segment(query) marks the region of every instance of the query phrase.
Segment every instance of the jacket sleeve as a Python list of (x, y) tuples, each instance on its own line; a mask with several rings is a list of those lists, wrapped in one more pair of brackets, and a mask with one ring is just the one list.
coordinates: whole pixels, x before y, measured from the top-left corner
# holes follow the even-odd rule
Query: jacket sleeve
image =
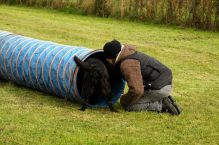
[(128, 92), (121, 97), (120, 102), (123, 108), (125, 108), (134, 103), (141, 97), (143, 96), (144, 92), (143, 80), (142, 78), (140, 62), (138, 60), (132, 59), (129, 59), (125, 60), (121, 63), (120, 68), (122, 74), (127, 82), (127, 84), (129, 88)]

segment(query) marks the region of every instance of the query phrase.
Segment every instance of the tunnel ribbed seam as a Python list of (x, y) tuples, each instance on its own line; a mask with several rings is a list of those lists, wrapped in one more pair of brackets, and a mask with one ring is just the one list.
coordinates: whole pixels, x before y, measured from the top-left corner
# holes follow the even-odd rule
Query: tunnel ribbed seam
[[(61, 65), (62, 62), (66, 55), (67, 55), (75, 49), (76, 48), (70, 48), (70, 50), (69, 50), (64, 54), (60, 60), (60, 62), (58, 66), (58, 68), (56, 72), (56, 82), (57, 80), (59, 90), (63, 93), (64, 92), (60, 84), (59, 78), (60, 80), (59, 75), (59, 73)], [(66, 92), (65, 91), (65, 93), (66, 93)]]
[[(19, 48), (20, 45), (30, 39), (24, 39), (24, 37), (22, 41), (22, 38), (20, 38), (21, 42), (20, 41), (14, 49), (13, 49), (10, 63), (10, 71), (13, 72), (11, 71), (12, 69), (12, 65), (13, 61), (12, 57), (13, 59), (14, 53), (15, 53), (17, 48)], [(13, 74), (12, 72), (12, 75), (13, 76), (11, 76), (14, 81), (16, 81), (16, 79)], [(6, 62), (6, 59), (5, 60)], [(9, 74), (8, 73), (8, 75), (9, 75)]]
[[(48, 47), (44, 49), (40, 54), (37, 59), (36, 64), (35, 76), (36, 78), (36, 85), (40, 87), (38, 88), (41, 90), (43, 90), (39, 83), (38, 72), (38, 64), (40, 59), (44, 53), (45, 52), (47, 52), (45, 51), (49, 49), (52, 50), (50, 48), (54, 46), (51, 44), (48, 45), (50, 46), (46, 46)], [(55, 48), (54, 47), (54, 49), (55, 49)], [(41, 71), (41, 70), (40, 69), (40, 71)]]
[[(2, 49), (0, 50), (0, 57), (1, 56), (4, 49), (4, 46), (11, 41), (9, 41), (11, 38), (9, 38), (9, 40), (3, 43), (3, 45), (2, 45)], [(4, 37), (0, 42), (1, 45), (2, 43), (8, 36), (14, 35), (14, 37), (16, 37), (16, 35), (13, 34), (9, 34)], [(3, 71), (5, 71), (2, 68), (0, 68), (0, 72), (1, 74), (4, 75), (4, 72)], [(12, 37), (13, 38), (13, 37)]]
[[(15, 66), (16, 70), (16, 75), (20, 78), (18, 79), (23, 80), (23, 77), (22, 79), (20, 73), (19, 75), (18, 66), (18, 62), (23, 49), (33, 42), (33, 40), (31, 41), (24, 46), (22, 46), (18, 54), (16, 61), (16, 68)], [(29, 49), (25, 52), (27, 52), (36, 45), (39, 43), (35, 44), (32, 46), (27, 48)], [(21, 62), (23, 63), (23, 59)]]

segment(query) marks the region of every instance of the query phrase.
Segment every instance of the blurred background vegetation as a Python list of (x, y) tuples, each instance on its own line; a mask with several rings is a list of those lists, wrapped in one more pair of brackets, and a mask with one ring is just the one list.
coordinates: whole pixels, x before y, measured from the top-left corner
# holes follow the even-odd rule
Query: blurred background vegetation
[(65, 10), (69, 12), (79, 11), (85, 14), (89, 14), (96, 15), (102, 17), (114, 17), (122, 19), (136, 20), (145, 22), (149, 22), (167, 24), (172, 24), (182, 26), (196, 27), (196, 28), (208, 30), (219, 31), (219, 0), (0, 0), (0, 3), (2, 3), (14, 5), (14, 4), (31, 6), (42, 7)]

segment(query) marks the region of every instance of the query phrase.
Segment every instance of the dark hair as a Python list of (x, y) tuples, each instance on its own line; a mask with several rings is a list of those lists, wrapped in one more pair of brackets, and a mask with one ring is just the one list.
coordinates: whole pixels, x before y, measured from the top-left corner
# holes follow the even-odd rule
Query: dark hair
[(103, 48), (105, 57), (111, 59), (112, 58), (116, 58), (118, 54), (121, 50), (121, 43), (118, 41), (114, 39), (114, 40), (111, 41), (106, 43)]

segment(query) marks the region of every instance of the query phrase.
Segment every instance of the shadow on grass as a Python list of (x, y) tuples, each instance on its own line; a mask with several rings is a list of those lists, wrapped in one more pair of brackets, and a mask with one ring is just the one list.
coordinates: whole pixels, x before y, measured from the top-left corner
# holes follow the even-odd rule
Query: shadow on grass
[(75, 102), (66, 101), (63, 99), (59, 97), (54, 95), (55, 94), (51, 94), (44, 92), (43, 92), (39, 90), (31, 88), (21, 85), (15, 83), (10, 81), (2, 81), (1, 79), (0, 84), (0, 88), (3, 89), (9, 94), (15, 97), (16, 97), (17, 100), (22, 100), (22, 102), (31, 102), (29, 101), (36, 103), (43, 104), (47, 106), (62, 107), (72, 107), (74, 108), (79, 107), (80, 104), (78, 104)]
[[(50, 94), (46, 92), (43, 92), (39, 90), (31, 88), (25, 87), (27, 86), (20, 85), (10, 81), (1, 81), (0, 85), (0, 89), (3, 89), (9, 94), (16, 98), (16, 100), (20, 102), (20, 104), (25, 105), (29, 104), (33, 104), (40, 107), (42, 106), (46, 106), (62, 108), (71, 108), (75, 110), (77, 110), (82, 106), (79, 103), (71, 101), (66, 101), (63, 99), (53, 94)], [(102, 108), (104, 107), (96, 107), (92, 108), (88, 108), (88, 109), (97, 110), (101, 110), (109, 111), (109, 109), (108, 107)], [(114, 106), (114, 108), (118, 110), (122, 110), (121, 106), (118, 101)]]
[(0, 79), (0, 88), (5, 86), (9, 81), (4, 80)]

